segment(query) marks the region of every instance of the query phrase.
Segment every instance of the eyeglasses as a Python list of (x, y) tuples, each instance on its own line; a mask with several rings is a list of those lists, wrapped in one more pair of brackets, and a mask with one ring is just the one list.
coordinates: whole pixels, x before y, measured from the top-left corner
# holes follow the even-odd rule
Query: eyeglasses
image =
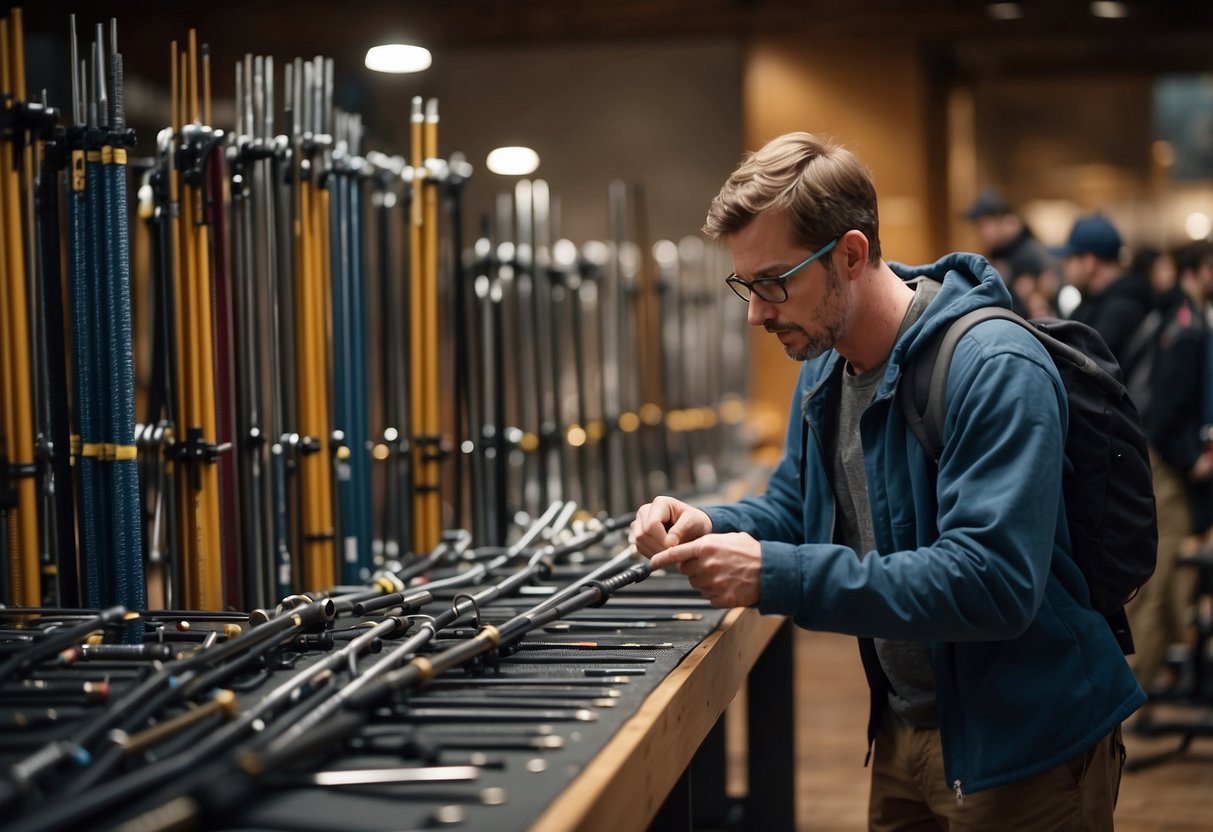
[(766, 302), (778, 304), (787, 300), (786, 283), (794, 274), (833, 249), (839, 238), (835, 238), (807, 258), (779, 276), (759, 278), (748, 282), (733, 273), (724, 280), (737, 296), (748, 303), (753, 293)]

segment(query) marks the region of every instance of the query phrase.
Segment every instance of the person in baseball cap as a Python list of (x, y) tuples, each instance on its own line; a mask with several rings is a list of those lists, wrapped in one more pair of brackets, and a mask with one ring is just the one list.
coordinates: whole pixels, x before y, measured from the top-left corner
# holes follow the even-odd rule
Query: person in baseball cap
[(1100, 334), (1124, 371), (1130, 339), (1151, 308), (1152, 300), (1150, 288), (1144, 278), (1122, 271), (1120, 257), (1123, 241), (1118, 229), (1107, 217), (1098, 212), (1077, 218), (1065, 243), (1050, 252), (1062, 260), (1065, 280), (1080, 291), (1083, 299), (1071, 315), (1072, 319), (1088, 324)]
[(1077, 218), (1073, 225), (1066, 243), (1049, 251), (1058, 258), (1066, 258), (1073, 255), (1092, 255), (1103, 262), (1119, 263), (1120, 253), (1123, 243), (1119, 232), (1108, 218), (1099, 213), (1095, 213)]

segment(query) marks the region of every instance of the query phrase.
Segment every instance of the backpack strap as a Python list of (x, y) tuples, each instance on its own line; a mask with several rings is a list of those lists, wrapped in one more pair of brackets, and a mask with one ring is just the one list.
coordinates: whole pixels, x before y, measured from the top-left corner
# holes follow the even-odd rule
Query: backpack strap
[(989, 319), (1004, 319), (1018, 323), (1039, 336), (1038, 330), (1020, 316), (1005, 308), (990, 306), (974, 310), (955, 320), (931, 341), (903, 372), (900, 385), (902, 411), (909, 426), (932, 460), (938, 463), (943, 446), (943, 428), (945, 415), (947, 378), (953, 353), (958, 342), (972, 326)]

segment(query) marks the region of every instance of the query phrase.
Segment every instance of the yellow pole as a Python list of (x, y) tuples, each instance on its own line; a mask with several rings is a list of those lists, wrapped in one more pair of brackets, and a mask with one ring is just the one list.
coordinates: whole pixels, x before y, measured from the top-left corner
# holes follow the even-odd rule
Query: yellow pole
[[(8, 329), (10, 333), (9, 357), (12, 364), (10, 381), (14, 397), (10, 463), (33, 464), (34, 457), (33, 404), (31, 394), (28, 305), (25, 281), (25, 263), (21, 222), (20, 190), (13, 152), (12, 140), (0, 142), (0, 177), (3, 181), (3, 212), (6, 268), (9, 287)], [(13, 601), (17, 605), (35, 606), (40, 603), (36, 483), (30, 476), (17, 479), (17, 513), (10, 516), (10, 525), (17, 528), (9, 537), (17, 542), (16, 552), (9, 554)], [(15, 67), (15, 60), (21, 51), (20, 19), (16, 16), (10, 29), (7, 19), (0, 21), (0, 42), (3, 54), (0, 58), (3, 69), (0, 87), (23, 98), (23, 91), (10, 85), (14, 79), (24, 84), (23, 69)]]
[(323, 242), (319, 238), (321, 230), (320, 217), (325, 202), (321, 192), (308, 178), (299, 182), (299, 231), (297, 251), (299, 260), (297, 358), (300, 405), (300, 433), (315, 440), (319, 450), (303, 456), (301, 462), (303, 500), (305, 513), (303, 518), (304, 578), (308, 588), (329, 588), (337, 582), (333, 534), (329, 448), (326, 423), (325, 360), (322, 271)]
[[(423, 217), (424, 251), (424, 329), (425, 337), (424, 354), (426, 369), (425, 378), (425, 434), (433, 439), (433, 445), (429, 449), (425, 466), (425, 507), (427, 536), (420, 551), (430, 551), (438, 544), (442, 529), (441, 464), (439, 460), (440, 410), (440, 385), (438, 287), (438, 180), (428, 177), (424, 181), (424, 213)], [(429, 99), (424, 128), (424, 152), (427, 161), (438, 161), (438, 99)]]
[(411, 479), (414, 490), (412, 503), (413, 513), (413, 546), (416, 553), (430, 551), (425, 544), (429, 540), (423, 492), (425, 482), (423, 458), (426, 450), (416, 439), (425, 434), (425, 384), (424, 277), (423, 273), (424, 255), (423, 219), (424, 159), (422, 98), (413, 97), (410, 127), (410, 153), (413, 172), (409, 243), (410, 247), (410, 424), (412, 456)]
[[(215, 349), (212, 302), (213, 294), (209, 228), (205, 221), (206, 216), (203, 195), (204, 184), (200, 184), (192, 195), (195, 200), (194, 212), (197, 219), (193, 226), (197, 260), (198, 306), (196, 323), (200, 348), (198, 359), (201, 399), (199, 406), (204, 443), (213, 446), (217, 441), (216, 394), (214, 356)], [(204, 590), (206, 596), (200, 600), (203, 609), (223, 609), (222, 566), (220, 543), (218, 466), (213, 461), (202, 465), (202, 502), (206, 540), (208, 544)], [(202, 80), (203, 98), (200, 112), (195, 102), (195, 112), (206, 116), (205, 124), (209, 126), (210, 98), (209, 58), (205, 46), (202, 53), (203, 76)], [(193, 94), (198, 90), (198, 64), (192, 64)], [(192, 53), (196, 54), (196, 32), (190, 29)]]
[[(174, 429), (176, 442), (184, 442), (189, 421), (189, 395), (191, 347), (186, 291), (188, 283), (183, 249), (185, 236), (182, 226), (187, 213), (181, 199), (180, 173), (170, 151), (169, 201), (178, 210), (171, 227), (171, 252), (176, 348), (175, 352), (176, 408)], [(197, 606), (194, 587), (198, 585), (197, 564), (199, 547), (196, 535), (194, 503), (188, 463), (178, 474), (176, 480), (179, 530), (177, 559), (181, 573), (183, 597), (181, 601), (188, 609)], [(175, 39), (171, 44), (172, 138), (170, 147), (176, 147), (181, 140), (185, 97), (186, 55), (178, 49)]]
[(312, 358), (314, 435), (318, 441), (319, 451), (314, 454), (314, 481), (317, 511), (316, 524), (318, 537), (315, 541), (316, 572), (310, 588), (326, 588), (336, 585), (337, 571), (332, 486), (333, 462), (331, 451), (328, 391), (329, 319), (327, 312), (331, 307), (328, 297), (331, 287), (331, 265), (329, 239), (329, 191), (317, 185), (313, 187), (312, 258)]
[[(197, 350), (196, 365), (197, 371), (196, 388), (199, 398), (195, 405), (199, 421), (194, 423), (202, 428), (202, 442), (214, 446), (217, 436), (216, 431), (214, 358), (211, 269), (209, 253), (208, 225), (195, 223), (191, 229), (194, 236), (192, 247), (196, 260), (194, 272), (194, 298), (197, 304), (193, 314)], [(223, 604), (218, 501), (218, 467), (214, 462), (201, 463), (201, 482), (200, 507), (204, 513), (199, 524), (206, 549), (202, 567), (204, 572), (199, 601), (200, 609), (221, 609)], [(201, 214), (202, 195), (200, 189), (190, 188), (192, 207)]]
[[(16, 361), (10, 326), (6, 324), (0, 332), (0, 440), (3, 444), (3, 453), (6, 461), (16, 461), (16, 430), (15, 395), (13, 377)], [(19, 524), (16, 511), (6, 512), (8, 523), (6, 544), (10, 553), (9, 564), (9, 578), (13, 588), (12, 597), (6, 600), (16, 604), (17, 588), (21, 586), (19, 533)], [(10, 274), (7, 257), (8, 238), (0, 233), (0, 321), (10, 321)], [(0, 38), (0, 92), (8, 92), (7, 73), (7, 51), (4, 45), (6, 38)], [(3, 199), (0, 197), (0, 228), (4, 227), (5, 220)], [(0, 19), (0, 32), (7, 33), (7, 19)]]

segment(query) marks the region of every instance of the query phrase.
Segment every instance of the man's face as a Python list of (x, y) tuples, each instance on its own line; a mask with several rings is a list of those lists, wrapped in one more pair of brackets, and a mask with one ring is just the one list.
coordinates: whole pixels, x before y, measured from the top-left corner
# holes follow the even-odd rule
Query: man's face
[[(845, 332), (850, 303), (842, 279), (831, 263), (840, 250), (836, 249), (795, 272), (786, 282), (787, 300), (781, 303), (772, 303), (752, 294), (749, 302), (747, 320), (751, 325), (761, 326), (778, 337), (787, 355), (794, 360), (803, 361), (817, 357), (835, 346)], [(790, 221), (783, 212), (767, 211), (757, 215), (742, 229), (729, 236), (735, 273), (745, 280), (781, 275), (815, 251), (793, 241)]]
[(1018, 235), (1020, 226), (1018, 219), (1014, 214), (980, 216), (974, 220), (976, 230), (984, 245), (988, 249), (1000, 248), (1013, 240)]
[(1064, 258), (1063, 269), (1066, 282), (1080, 290), (1085, 292), (1091, 275), (1091, 268), (1094, 262), (1094, 256), (1087, 254), (1070, 254)]

